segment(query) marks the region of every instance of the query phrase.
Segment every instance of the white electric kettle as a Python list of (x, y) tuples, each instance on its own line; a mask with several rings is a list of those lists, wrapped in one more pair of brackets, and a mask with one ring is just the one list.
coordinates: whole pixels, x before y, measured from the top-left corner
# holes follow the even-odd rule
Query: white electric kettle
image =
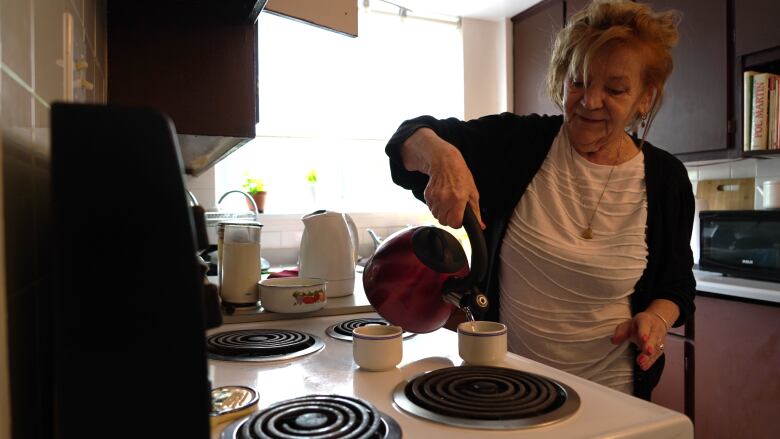
[(355, 276), (355, 266), (357, 259), (358, 239), (356, 226), (349, 215), (337, 212), (323, 210), (319, 210), (302, 217), (304, 229), (300, 247), (299, 260), (299, 276), (325, 279), (328, 283), (326, 288), (328, 297), (340, 297), (352, 294), (354, 290)]
[(780, 180), (776, 179), (774, 180), (770, 180), (764, 181), (762, 187), (756, 186), (756, 188), (762, 197), (762, 205), (764, 209), (780, 209)]

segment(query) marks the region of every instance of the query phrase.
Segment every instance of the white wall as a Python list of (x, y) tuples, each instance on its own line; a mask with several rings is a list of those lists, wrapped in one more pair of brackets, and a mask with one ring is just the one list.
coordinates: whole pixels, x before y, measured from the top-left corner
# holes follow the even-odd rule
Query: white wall
[(511, 21), (492, 21), (464, 18), (462, 22), (464, 65), (464, 114), (466, 120), (511, 110), (511, 101), (510, 97), (512, 72), (511, 71), (511, 41), (510, 34), (507, 29), (511, 30)]

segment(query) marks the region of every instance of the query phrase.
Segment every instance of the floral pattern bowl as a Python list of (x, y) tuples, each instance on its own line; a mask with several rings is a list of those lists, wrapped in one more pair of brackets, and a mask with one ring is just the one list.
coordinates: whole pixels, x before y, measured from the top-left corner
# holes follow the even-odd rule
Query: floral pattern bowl
[(326, 289), (327, 283), (324, 279), (293, 277), (263, 279), (259, 284), (261, 304), (265, 310), (280, 313), (299, 313), (315, 311), (324, 307), (327, 302), (327, 296)]

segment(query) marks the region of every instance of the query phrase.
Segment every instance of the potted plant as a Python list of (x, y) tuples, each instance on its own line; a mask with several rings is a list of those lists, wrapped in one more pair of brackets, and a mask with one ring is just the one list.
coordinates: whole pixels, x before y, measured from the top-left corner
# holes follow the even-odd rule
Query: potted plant
[(256, 204), (259, 213), (263, 213), (266, 195), (264, 184), (262, 179), (245, 174), (245, 181), (243, 185), (243, 190), (253, 198)]
[(308, 173), (306, 177), (307, 181), (309, 185), (313, 202), (316, 203), (316, 184), (318, 179), (317, 177), (317, 173), (316, 169), (311, 169)]

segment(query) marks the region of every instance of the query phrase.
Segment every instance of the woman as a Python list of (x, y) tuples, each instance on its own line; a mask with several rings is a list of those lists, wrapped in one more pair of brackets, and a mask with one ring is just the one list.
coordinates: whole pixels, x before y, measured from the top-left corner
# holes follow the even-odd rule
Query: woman
[(403, 123), (387, 146), (394, 181), (425, 201), (440, 223), (459, 228), (466, 205), (472, 206), (484, 228), (491, 257), (484, 287), (492, 306), (484, 318), (508, 324), (510, 351), (648, 400), (662, 372), (664, 339), (670, 327), (682, 325), (692, 313), (695, 287), (689, 243), (694, 209), (692, 189), (684, 166), (674, 157), (644, 141), (662, 100), (664, 84), (673, 67), (670, 51), (677, 41), (677, 17), (673, 12), (655, 13), (646, 5), (625, 1), (596, 1), (580, 13), (557, 35), (548, 76), (548, 93), (565, 115), (553, 116), (502, 114), (465, 122), (454, 119), (438, 120), (426, 115)]

